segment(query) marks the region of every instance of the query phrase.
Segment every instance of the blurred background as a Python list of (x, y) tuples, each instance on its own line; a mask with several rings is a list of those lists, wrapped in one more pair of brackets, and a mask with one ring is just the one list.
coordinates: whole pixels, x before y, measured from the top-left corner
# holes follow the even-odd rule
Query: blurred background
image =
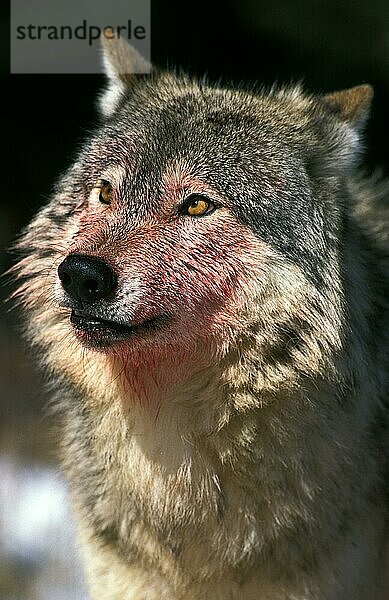
[[(266, 83), (302, 80), (308, 91), (328, 92), (366, 82), (374, 85), (375, 95), (372, 112), (366, 131), (365, 171), (369, 173), (377, 166), (389, 175), (388, 131), (389, 79), (389, 4), (387, 0), (348, 1), (342, 0), (226, 0), (222, 2), (189, 1), (178, 4), (152, 0), (151, 55), (155, 65), (180, 65), (189, 72), (230, 81), (260, 81)], [(2, 302), (0, 321), (0, 382), (1, 404), (0, 437), (0, 600), (80, 600), (85, 598), (69, 512), (66, 501), (66, 487), (56, 469), (56, 446), (50, 418), (44, 416), (43, 408), (47, 399), (37, 362), (21, 338), (18, 314)], [(13, 257), (7, 250), (19, 231), (46, 200), (58, 175), (71, 162), (76, 146), (95, 122), (95, 98), (103, 83), (103, 76), (9, 75), (9, 16), (4, 2), (1, 9), (1, 71), (3, 168), (0, 212), (1, 273), (12, 264)], [(9, 293), (11, 287), (4, 278), (1, 287), (2, 301)]]

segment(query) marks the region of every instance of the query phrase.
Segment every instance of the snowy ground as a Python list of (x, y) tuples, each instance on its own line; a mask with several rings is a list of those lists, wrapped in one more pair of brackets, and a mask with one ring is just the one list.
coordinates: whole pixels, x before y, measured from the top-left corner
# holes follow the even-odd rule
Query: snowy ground
[(60, 475), (53, 468), (41, 465), (19, 465), (15, 459), (0, 456), (0, 600), (88, 600), (82, 582), (82, 574), (74, 537), (74, 529), (68, 506), (66, 487)]

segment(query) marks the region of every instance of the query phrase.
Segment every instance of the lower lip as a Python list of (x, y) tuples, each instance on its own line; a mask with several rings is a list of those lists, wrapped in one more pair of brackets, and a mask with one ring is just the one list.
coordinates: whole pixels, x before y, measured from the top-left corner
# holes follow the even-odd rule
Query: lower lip
[(116, 343), (128, 340), (138, 335), (145, 334), (155, 329), (156, 323), (156, 319), (151, 319), (140, 324), (132, 326), (119, 324), (114, 322), (101, 320), (92, 318), (72, 311), (70, 321), (77, 337), (84, 345), (90, 348), (103, 348), (111, 346)]

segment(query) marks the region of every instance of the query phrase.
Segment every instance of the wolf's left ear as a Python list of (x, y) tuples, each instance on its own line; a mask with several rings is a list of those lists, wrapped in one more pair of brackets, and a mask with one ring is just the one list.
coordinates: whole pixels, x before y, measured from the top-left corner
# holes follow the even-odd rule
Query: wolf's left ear
[(106, 117), (111, 116), (115, 111), (124, 93), (135, 84), (139, 74), (149, 74), (152, 70), (152, 65), (145, 59), (140, 54), (135, 48), (122, 39), (117, 37), (112, 34), (112, 36), (102, 35), (102, 45), (104, 69), (108, 80), (108, 86), (99, 98), (99, 107), (102, 114)]
[(363, 148), (361, 137), (362, 129), (367, 119), (374, 89), (369, 85), (361, 85), (352, 88), (327, 94), (319, 97), (317, 106), (320, 116), (318, 123), (321, 136), (325, 131), (326, 141), (323, 146), (320, 142), (317, 151), (317, 157), (312, 151), (307, 161), (308, 168), (314, 176), (321, 176), (324, 172), (331, 176), (355, 165)]
[(354, 129), (358, 130), (362, 128), (365, 123), (368, 116), (370, 106), (373, 96), (373, 89), (369, 84), (364, 84), (345, 90), (332, 93), (322, 96), (321, 100), (340, 120), (348, 124)]

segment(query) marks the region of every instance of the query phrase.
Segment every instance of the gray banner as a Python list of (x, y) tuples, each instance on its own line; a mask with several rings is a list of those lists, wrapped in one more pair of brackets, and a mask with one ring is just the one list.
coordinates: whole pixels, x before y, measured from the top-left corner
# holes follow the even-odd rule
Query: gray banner
[(98, 73), (102, 72), (101, 47), (100, 35), (110, 37), (114, 35), (130, 43), (146, 59), (145, 63), (150, 60), (150, 0), (77, 0), (11, 0), (11, 73)]

